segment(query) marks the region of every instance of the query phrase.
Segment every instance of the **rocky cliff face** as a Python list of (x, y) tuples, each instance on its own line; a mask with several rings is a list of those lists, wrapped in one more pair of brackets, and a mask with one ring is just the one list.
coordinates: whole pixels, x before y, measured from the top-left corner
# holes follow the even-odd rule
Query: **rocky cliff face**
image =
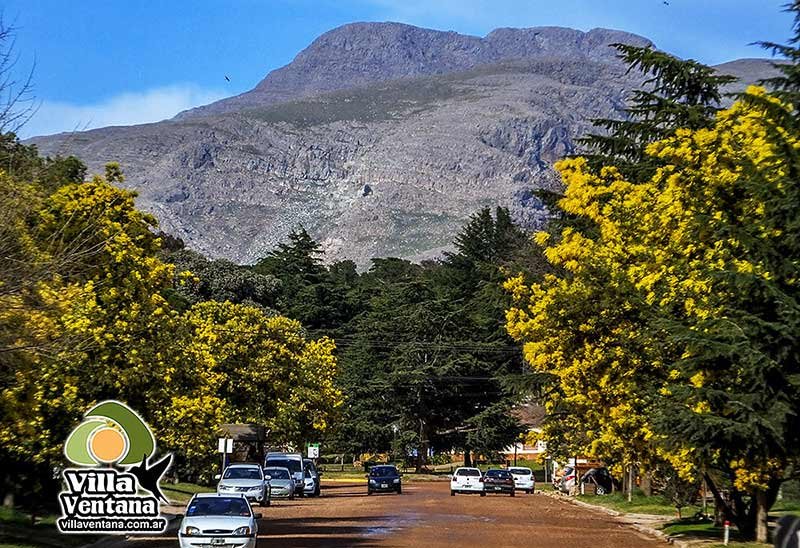
[[(642, 83), (616, 60), (610, 42), (649, 44), (646, 39), (621, 32), (598, 29), (586, 33), (561, 28), (499, 29), (482, 38), (416, 28), (406, 25), (356, 23), (323, 34), (287, 66), (270, 73), (253, 91), (181, 114), (174, 120), (140, 126), (107, 128), (74, 134), (32, 139), (44, 153), (76, 153), (98, 171), (106, 161), (119, 160), (127, 176), (126, 185), (139, 191), (139, 205), (157, 215), (163, 228), (205, 254), (245, 262), (256, 261), (300, 223), (322, 242), (330, 259), (351, 258), (363, 267), (375, 256), (425, 257), (445, 249), (467, 217), (482, 206), (506, 205), (528, 226), (541, 225), (546, 215), (532, 191), (557, 185), (551, 166), (556, 159), (575, 151), (574, 139), (590, 129), (589, 119), (621, 115), (626, 94)], [(733, 65), (738, 72), (762, 71), (766, 62)]]

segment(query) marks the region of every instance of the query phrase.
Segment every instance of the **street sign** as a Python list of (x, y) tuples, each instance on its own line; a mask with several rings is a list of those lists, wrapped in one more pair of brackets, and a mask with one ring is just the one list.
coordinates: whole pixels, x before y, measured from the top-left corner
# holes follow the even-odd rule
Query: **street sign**
[(218, 453), (233, 453), (233, 439), (227, 438), (218, 438)]
[(308, 444), (307, 453), (309, 459), (315, 459), (319, 458), (320, 450), (320, 443), (314, 443), (312, 444)]

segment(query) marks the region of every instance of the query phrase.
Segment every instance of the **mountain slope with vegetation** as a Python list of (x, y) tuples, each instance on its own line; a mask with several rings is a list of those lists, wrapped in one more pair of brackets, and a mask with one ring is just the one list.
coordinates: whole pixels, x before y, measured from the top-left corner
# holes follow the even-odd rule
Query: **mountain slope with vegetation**
[(125, 187), (138, 191), (137, 206), (156, 215), (162, 228), (206, 255), (252, 264), (301, 224), (322, 244), (328, 260), (351, 259), (364, 268), (372, 256), (429, 257), (451, 248), (451, 236), (476, 211), (485, 206), (505, 206), (524, 227), (540, 227), (547, 213), (533, 193), (538, 189), (556, 189), (556, 178), (551, 166), (556, 160), (577, 150), (575, 138), (588, 132), (593, 118), (622, 116), (626, 96), (642, 82), (640, 74), (629, 72), (609, 44), (619, 42), (648, 46), (647, 39), (622, 32), (598, 29), (586, 33), (562, 28), (499, 29), (481, 38), (394, 24), (349, 24), (324, 34), (287, 66), (272, 72), (251, 92), (182, 114), (173, 120), (137, 126), (105, 128), (80, 133), (32, 139), (44, 154), (76, 154), (96, 172), (109, 160), (119, 161), (126, 175)]

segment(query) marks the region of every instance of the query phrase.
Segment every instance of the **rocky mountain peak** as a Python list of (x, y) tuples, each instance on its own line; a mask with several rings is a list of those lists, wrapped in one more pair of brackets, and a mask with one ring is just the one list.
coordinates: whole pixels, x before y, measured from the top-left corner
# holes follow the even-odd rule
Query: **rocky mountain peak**
[(395, 22), (376, 23), (358, 22), (344, 25), (322, 34), (296, 56), (290, 64), (269, 73), (252, 91), (202, 107), (183, 112), (176, 118), (181, 119), (258, 107), (317, 95), (328, 92), (403, 78), (453, 73), (504, 61), (557, 58), (572, 59), (586, 58), (616, 62), (616, 51), (608, 45), (621, 42), (639, 45), (653, 45), (646, 38), (630, 33), (606, 29), (594, 29), (588, 32), (559, 27), (505, 28), (495, 29), (484, 38), (447, 31), (432, 30)]

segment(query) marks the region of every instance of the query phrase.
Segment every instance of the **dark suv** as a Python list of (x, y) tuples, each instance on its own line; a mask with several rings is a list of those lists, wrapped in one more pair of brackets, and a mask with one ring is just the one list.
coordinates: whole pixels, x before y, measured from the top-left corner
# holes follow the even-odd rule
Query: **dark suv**
[(379, 465), (377, 466), (372, 466), (367, 477), (367, 489), (368, 495), (378, 492), (395, 492), (398, 494), (402, 494), (402, 484), (401, 475), (395, 465)]
[(581, 479), (581, 483), (591, 483), (596, 485), (596, 494), (603, 495), (612, 493), (614, 480), (607, 468), (592, 468), (583, 475)]

